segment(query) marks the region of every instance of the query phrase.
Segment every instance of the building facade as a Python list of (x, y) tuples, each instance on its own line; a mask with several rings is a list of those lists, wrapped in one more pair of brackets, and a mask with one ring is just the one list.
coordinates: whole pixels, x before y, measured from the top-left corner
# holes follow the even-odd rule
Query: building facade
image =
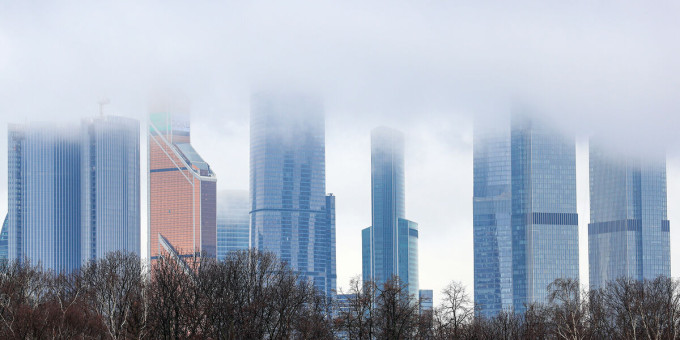
[(83, 120), (79, 128), (75, 125), (65, 126), (43, 123), (9, 126), (9, 192), (7, 226), (7, 251), (9, 259), (28, 259), (35, 263), (40, 262), (44, 269), (66, 272), (79, 268), (81, 263), (103, 257), (107, 252), (118, 251), (140, 253), (140, 223), (139, 122), (133, 119), (111, 116), (102, 116)]
[(473, 171), (474, 175), (473, 196), (474, 300), (480, 307), (480, 313), (490, 316), (501, 310), (511, 309), (513, 305), (512, 292), (512, 239), (511, 216), (511, 156), (510, 123), (495, 125), (476, 122), (473, 143)]
[(644, 157), (624, 156), (614, 152), (598, 141), (590, 140), (590, 223), (588, 227), (589, 265), (590, 289), (603, 288), (609, 282), (621, 277), (637, 280), (652, 280), (659, 276), (670, 277), (670, 224), (667, 218), (666, 162), (663, 154), (649, 154)]
[(113, 116), (102, 116), (84, 120), (81, 125), (81, 160), (82, 213), (81, 256), (83, 262), (102, 258), (108, 253), (114, 251), (132, 252), (140, 257), (140, 217), (140, 139), (139, 120)]
[(25, 125), (9, 125), (8, 137), (8, 259), (29, 260), (34, 264), (41, 264), (43, 269), (58, 272), (69, 272), (80, 267), (81, 261), (81, 222), (82, 218), (81, 189), (81, 146), (78, 126), (59, 126), (33, 123)]
[(418, 236), (418, 227), (416, 223), (405, 219), (404, 162), (404, 138), (402, 133), (393, 129), (380, 127), (373, 130), (371, 136), (371, 159), (372, 173), (371, 177), (372, 191), (372, 217), (373, 225), (362, 232), (363, 281), (371, 280), (380, 285), (397, 275), (402, 282), (408, 285), (409, 294), (417, 298), (418, 292), (417, 244)]
[(426, 312), (432, 312), (433, 310), (433, 290), (419, 290), (419, 299), (420, 303), (419, 306), (419, 310), (421, 315)]
[(217, 253), (216, 208), (216, 175), (193, 147), (191, 143), (190, 124), (188, 109), (177, 103), (164, 103), (151, 109), (148, 140), (149, 170), (149, 252), (152, 260), (165, 253), (181, 257), (192, 256), (197, 257), (202, 256), (215, 257)]
[(304, 277), (309, 278), (319, 290), (330, 296), (336, 288), (335, 245), (335, 196), (326, 196), (325, 177), (325, 122), (322, 105), (316, 100), (302, 95), (261, 92), (253, 96), (251, 104), (250, 184), (251, 204), (250, 220), (251, 224), (251, 246), (274, 253)]
[(6, 214), (0, 233), (0, 260), (7, 260), (8, 258), (8, 217)]
[(546, 302), (547, 286), (557, 278), (579, 278), (578, 259), (578, 220), (576, 208), (575, 141), (548, 126), (525, 116), (513, 115), (509, 129), (494, 126), (488, 134), (484, 127), (476, 127), (474, 166), (475, 186), (473, 203), (475, 271), (475, 303), (480, 306), (480, 314), (493, 315), (504, 309), (512, 309), (521, 312), (527, 303)]
[(247, 250), (250, 246), (250, 215), (249, 193), (245, 190), (230, 190), (219, 192), (217, 198), (217, 255), (218, 259), (224, 259), (229, 252), (240, 250)]

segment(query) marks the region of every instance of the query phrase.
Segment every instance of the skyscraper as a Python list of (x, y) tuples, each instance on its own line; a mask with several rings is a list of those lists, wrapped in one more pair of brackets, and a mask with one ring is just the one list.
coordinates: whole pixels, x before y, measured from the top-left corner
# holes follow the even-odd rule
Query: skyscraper
[(113, 116), (103, 116), (84, 120), (81, 126), (81, 154), (82, 216), (81, 255), (83, 261), (93, 260), (104, 257), (108, 252), (115, 251), (132, 252), (140, 256), (140, 161), (139, 120)]
[[(371, 135), (372, 195), (372, 214), (373, 226), (362, 230), (363, 281), (374, 280), (379, 286), (394, 276), (399, 276), (400, 280), (408, 285), (409, 294), (418, 297), (417, 241), (418, 237), (418, 227), (416, 223), (405, 219), (404, 166), (404, 138), (402, 133), (396, 130), (384, 127), (380, 127), (373, 130)], [(371, 266), (369, 271), (365, 266)], [(370, 259), (365, 258), (370, 255)]]
[(312, 280), (318, 289), (330, 296), (335, 289), (336, 283), (335, 254), (335, 196), (326, 196), (325, 179), (325, 121), (321, 104), (315, 99), (299, 95), (267, 93), (260, 93), (253, 96), (251, 106), (250, 192), (251, 196), (251, 245), (261, 250), (271, 251), (303, 276)]
[(8, 258), (8, 215), (6, 215), (6, 216), (3, 223), (2, 228), (0, 231), (0, 260), (7, 260)]
[(77, 268), (85, 261), (97, 259), (112, 251), (140, 252), (139, 165), (139, 122), (133, 119), (111, 116), (103, 116), (83, 120), (79, 129), (75, 126), (57, 126), (53, 124), (39, 123), (9, 126), (9, 208), (7, 228), (8, 258), (40, 262), (44, 268), (61, 272), (67, 272)]
[(421, 315), (426, 312), (432, 312), (433, 310), (433, 290), (420, 290), (419, 293), (420, 302), (419, 307), (419, 311)]
[(546, 302), (547, 286), (557, 278), (578, 278), (578, 220), (576, 210), (575, 151), (574, 141), (541, 122), (518, 115), (514, 115), (509, 129), (502, 127), (476, 127), (474, 153), (474, 205), (475, 303), (480, 306), (480, 314), (492, 315), (503, 309), (512, 308), (517, 311), (523, 311), (525, 304), (533, 302)]
[(237, 250), (248, 250), (250, 242), (250, 214), (249, 193), (245, 190), (230, 190), (228, 191), (219, 191), (217, 198), (217, 255), (218, 259), (223, 259), (229, 252)]
[(165, 251), (178, 256), (204, 256), (215, 257), (217, 252), (216, 213), (216, 176), (208, 164), (191, 145), (190, 124), (188, 110), (177, 103), (166, 102), (151, 110), (149, 125), (149, 249), (151, 260), (155, 259)]
[(8, 214), (9, 218), (8, 243), (9, 259), (29, 260), (33, 263), (41, 263), (44, 269), (59, 272), (69, 272), (80, 267), (81, 261), (81, 195), (81, 146), (79, 132), (76, 126), (66, 127), (35, 123), (26, 125), (10, 125), (8, 133), (8, 195)]
[(512, 291), (512, 261), (511, 194), (511, 157), (510, 126), (509, 122), (497, 126), (488, 122), (475, 122), (473, 147), (473, 171), (474, 175), (473, 196), (474, 300), (480, 307), (480, 313), (490, 316), (501, 310), (513, 308)]
[(670, 277), (670, 224), (667, 218), (666, 162), (663, 154), (649, 154), (644, 157), (624, 156), (614, 152), (598, 141), (590, 140), (590, 214), (591, 220), (588, 228), (590, 289), (603, 288), (608, 282), (623, 277), (637, 280), (654, 279), (660, 275)]

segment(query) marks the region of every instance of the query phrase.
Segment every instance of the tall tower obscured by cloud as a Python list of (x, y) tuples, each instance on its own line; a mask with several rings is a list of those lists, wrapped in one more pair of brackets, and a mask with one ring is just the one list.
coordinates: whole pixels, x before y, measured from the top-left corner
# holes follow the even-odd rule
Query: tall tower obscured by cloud
[(28, 259), (34, 263), (40, 262), (44, 269), (59, 272), (69, 272), (80, 267), (81, 261), (81, 145), (77, 126), (55, 126), (51, 124), (32, 123), (25, 125), (10, 125), (8, 133), (8, 179), (8, 212), (9, 216), (8, 245), (9, 259)]
[(513, 298), (515, 310), (522, 311), (526, 303), (535, 302), (546, 302), (547, 286), (558, 278), (579, 278), (578, 244), (578, 221), (576, 197), (575, 142), (573, 137), (568, 137), (538, 121), (515, 115), (513, 118), (511, 134), (512, 212), (513, 272)]
[(326, 196), (325, 179), (325, 122), (322, 105), (316, 99), (298, 95), (262, 92), (253, 96), (251, 103), (250, 187), (251, 199), (251, 245), (261, 250), (273, 252), (300, 274), (311, 279), (318, 289), (330, 296), (336, 287), (335, 248), (335, 196)]
[(239, 250), (248, 250), (250, 243), (250, 212), (249, 195), (247, 190), (230, 190), (219, 192), (217, 198), (217, 255), (219, 259), (223, 259), (229, 252)]
[(509, 123), (496, 125), (488, 123), (475, 122), (473, 149), (473, 167), (474, 177), (473, 198), (474, 301), (480, 308), (480, 313), (490, 317), (502, 310), (512, 308), (512, 239), (511, 216), (511, 148)]
[(152, 260), (164, 253), (215, 257), (217, 252), (216, 215), (216, 175), (193, 147), (190, 142), (190, 123), (188, 109), (173, 101), (166, 101), (151, 109), (149, 124), (149, 227), (149, 251)]
[(2, 229), (7, 235), (8, 258), (40, 262), (45, 269), (66, 272), (76, 269), (84, 262), (104, 257), (108, 252), (121, 251), (140, 253), (140, 219), (139, 124), (137, 120), (112, 116), (104, 116), (96, 118), (83, 120), (79, 130), (76, 125), (55, 127), (54, 124), (38, 123), (23, 125), (10, 125), (9, 130), (9, 210), (6, 227)]
[[(418, 224), (405, 219), (404, 160), (404, 138), (402, 133), (396, 130), (384, 127), (380, 127), (373, 130), (371, 136), (371, 160), (372, 172), (371, 177), (372, 191), (372, 226), (362, 231), (363, 281), (374, 280), (379, 286), (396, 275), (404, 283), (408, 284), (409, 294), (418, 298), (418, 258), (417, 254), (418, 234)], [(370, 259), (365, 258), (370, 255)]]
[(603, 144), (590, 140), (590, 214), (591, 220), (588, 228), (590, 289), (603, 288), (608, 282), (624, 277), (636, 280), (653, 279), (660, 275), (670, 277), (670, 224), (667, 218), (666, 162), (664, 154), (648, 155), (644, 158), (619, 155), (606, 148)]
[(513, 115), (509, 132), (504, 128), (489, 130), (479, 127), (475, 130), (474, 171), (474, 225), (475, 303), (480, 306), (480, 313), (492, 315), (505, 308), (523, 311), (526, 303), (546, 301), (547, 286), (557, 278), (578, 278), (578, 219), (576, 208), (575, 144), (573, 138), (569, 138), (539, 122), (520, 115)]
[(132, 252), (140, 256), (140, 159), (139, 120), (113, 116), (104, 116), (84, 120), (81, 126), (81, 138), (82, 152), (81, 156), (82, 214), (81, 256), (83, 261), (93, 260), (104, 257), (108, 252), (117, 251)]

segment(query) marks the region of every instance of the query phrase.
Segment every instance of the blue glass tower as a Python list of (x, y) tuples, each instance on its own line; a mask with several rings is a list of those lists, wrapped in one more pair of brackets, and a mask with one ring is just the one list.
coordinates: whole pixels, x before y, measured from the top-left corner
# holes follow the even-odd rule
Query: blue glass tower
[(419, 311), (421, 315), (426, 312), (432, 312), (433, 310), (433, 290), (422, 290), (422, 288), (419, 292), (420, 303), (419, 306)]
[(576, 199), (575, 141), (538, 121), (517, 115), (513, 117), (511, 136), (512, 210), (513, 291), (513, 302), (515, 310), (522, 311), (527, 303), (536, 302), (545, 303), (547, 295), (547, 286), (558, 278), (579, 278), (578, 246), (578, 220)]
[(77, 127), (61, 127), (45, 124), (30, 124), (28, 125), (10, 125), (8, 133), (8, 226), (8, 259), (29, 259), (34, 263), (41, 263), (44, 269), (59, 272), (68, 272), (78, 268), (81, 263), (81, 144)]
[(362, 280), (365, 282), (372, 280), (372, 260), (373, 256), (372, 253), (372, 237), (371, 239), (372, 227), (368, 227), (363, 229), (362, 230)]
[(475, 132), (474, 169), (474, 208), (475, 303), (480, 306), (480, 314), (493, 315), (503, 309), (512, 308), (516, 311), (523, 311), (527, 303), (546, 301), (547, 286), (557, 278), (578, 278), (578, 219), (576, 211), (575, 146), (573, 138), (568, 138), (540, 122), (518, 115), (513, 115), (509, 129), (502, 127), (477, 127)]
[(140, 255), (140, 141), (139, 121), (122, 117), (107, 116), (83, 120), (81, 127), (81, 151), (82, 219), (81, 252), (83, 262), (104, 257), (108, 252), (117, 251), (131, 252)]
[(0, 233), (0, 260), (7, 260), (8, 258), (8, 217), (6, 214)]
[(590, 199), (591, 219), (588, 230), (590, 289), (603, 288), (607, 283), (620, 277), (625, 277), (637, 280), (653, 279), (660, 275), (670, 277), (670, 224), (667, 218), (666, 166), (665, 155), (660, 154), (641, 157), (623, 156), (613, 152), (597, 141), (590, 140)]
[(305, 96), (276, 93), (258, 93), (252, 97), (251, 108), (250, 191), (251, 195), (251, 243), (254, 248), (273, 252), (303, 276), (311, 279), (319, 290), (330, 296), (336, 288), (335, 249), (335, 196), (325, 196), (325, 123), (322, 105), (316, 100)]
[(237, 250), (248, 250), (250, 242), (250, 214), (249, 193), (245, 190), (229, 190), (219, 192), (217, 198), (217, 255), (218, 259), (224, 259), (229, 252)]
[(473, 166), (474, 180), (473, 195), (474, 300), (480, 307), (480, 313), (489, 316), (513, 307), (512, 290), (512, 240), (511, 217), (511, 157), (510, 126), (509, 122), (498, 126), (476, 122), (474, 131)]
[[(384, 127), (380, 127), (373, 130), (371, 135), (372, 195), (372, 215), (373, 225), (362, 232), (363, 276), (364, 281), (374, 280), (379, 286), (394, 276), (398, 276), (402, 282), (408, 284), (409, 294), (418, 297), (418, 286), (417, 249), (418, 229), (417, 224), (405, 219), (404, 164), (404, 138), (402, 133), (396, 130)], [(370, 271), (365, 267), (370, 266)], [(370, 259), (365, 258), (370, 255)]]
[(125, 251), (140, 254), (140, 221), (139, 124), (136, 120), (120, 117), (103, 116), (95, 118), (83, 120), (80, 128), (73, 126), (56, 127), (52, 124), (37, 123), (25, 125), (10, 125), (9, 130), (8, 174), (9, 184), (7, 236), (8, 259), (29, 259), (34, 263), (41, 263), (44, 269), (65, 273), (79, 268), (82, 262), (99, 258), (112, 251)]

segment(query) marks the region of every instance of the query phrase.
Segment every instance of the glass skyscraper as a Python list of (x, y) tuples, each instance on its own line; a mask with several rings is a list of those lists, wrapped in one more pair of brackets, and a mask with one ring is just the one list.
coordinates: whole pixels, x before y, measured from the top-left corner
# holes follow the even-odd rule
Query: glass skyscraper
[(113, 116), (102, 116), (84, 120), (81, 126), (81, 138), (82, 152), (81, 156), (82, 214), (81, 256), (83, 261), (94, 260), (104, 257), (108, 252), (115, 251), (132, 252), (140, 256), (140, 161), (139, 120)]
[(9, 259), (29, 259), (34, 263), (40, 262), (45, 269), (67, 272), (80, 267), (82, 262), (99, 258), (112, 251), (140, 252), (139, 163), (139, 122), (133, 119), (110, 116), (102, 116), (83, 120), (79, 129), (75, 126), (56, 126), (45, 123), (36, 123), (24, 125), (10, 125), (9, 130), (9, 157), (8, 167), (9, 189), (7, 233), (7, 250)]
[(251, 106), (250, 183), (251, 205), (251, 245), (260, 250), (271, 251), (304, 277), (310, 278), (319, 290), (330, 296), (336, 288), (335, 245), (335, 196), (326, 196), (325, 177), (325, 120), (321, 103), (312, 98), (300, 95), (262, 92), (252, 96)]
[(219, 192), (217, 198), (217, 255), (218, 259), (224, 259), (229, 252), (237, 250), (248, 250), (250, 241), (250, 214), (249, 193), (245, 190), (229, 190)]
[(425, 312), (432, 312), (434, 307), (433, 304), (433, 290), (420, 290), (419, 293), (420, 302), (419, 307), (419, 311), (421, 315)]
[(398, 276), (402, 282), (408, 284), (409, 295), (418, 296), (418, 265), (417, 251), (418, 227), (416, 223), (405, 219), (404, 164), (404, 138), (402, 133), (396, 130), (384, 127), (380, 127), (373, 130), (371, 135), (372, 195), (372, 214), (373, 226), (362, 230), (362, 272), (364, 281), (372, 280), (381, 285), (393, 276)]
[(473, 193), (474, 283), (474, 300), (480, 307), (480, 313), (489, 316), (499, 311), (513, 308), (512, 289), (512, 239), (511, 216), (511, 157), (510, 124), (483, 124), (476, 121), (473, 145), (473, 163), (474, 183)]
[(476, 126), (474, 152), (474, 196), (473, 203), (475, 271), (475, 303), (479, 305), (481, 314), (492, 315), (503, 309), (511, 308), (521, 312), (527, 303), (546, 301), (547, 286), (557, 278), (578, 278), (578, 220), (576, 208), (575, 144), (573, 138), (569, 138), (541, 122), (514, 114), (509, 129), (502, 126), (498, 127)]
[(6, 214), (6, 216), (3, 223), (2, 228), (0, 231), (0, 260), (7, 260), (8, 258), (8, 217)]
[(624, 276), (636, 280), (653, 279), (660, 275), (670, 277), (670, 224), (667, 217), (666, 163), (664, 154), (649, 154), (644, 157), (623, 156), (612, 151), (597, 141), (591, 140), (590, 147), (590, 198), (591, 220), (588, 228), (590, 289), (603, 288), (608, 282)]
[(190, 123), (188, 109), (178, 101), (167, 100), (152, 108), (149, 121), (149, 137), (148, 141), (149, 153), (149, 250), (152, 261), (165, 252), (178, 257), (193, 256), (202, 256), (213, 257), (217, 256), (216, 205), (216, 188), (217, 178), (207, 162), (201, 157), (191, 144)]
[(8, 247), (9, 259), (29, 260), (35, 264), (40, 263), (45, 270), (53, 270), (57, 272), (69, 272), (80, 267), (81, 261), (81, 223), (82, 217), (81, 190), (81, 146), (79, 132), (76, 126), (68, 127), (34, 123), (26, 125), (10, 125), (8, 133), (8, 223)]

